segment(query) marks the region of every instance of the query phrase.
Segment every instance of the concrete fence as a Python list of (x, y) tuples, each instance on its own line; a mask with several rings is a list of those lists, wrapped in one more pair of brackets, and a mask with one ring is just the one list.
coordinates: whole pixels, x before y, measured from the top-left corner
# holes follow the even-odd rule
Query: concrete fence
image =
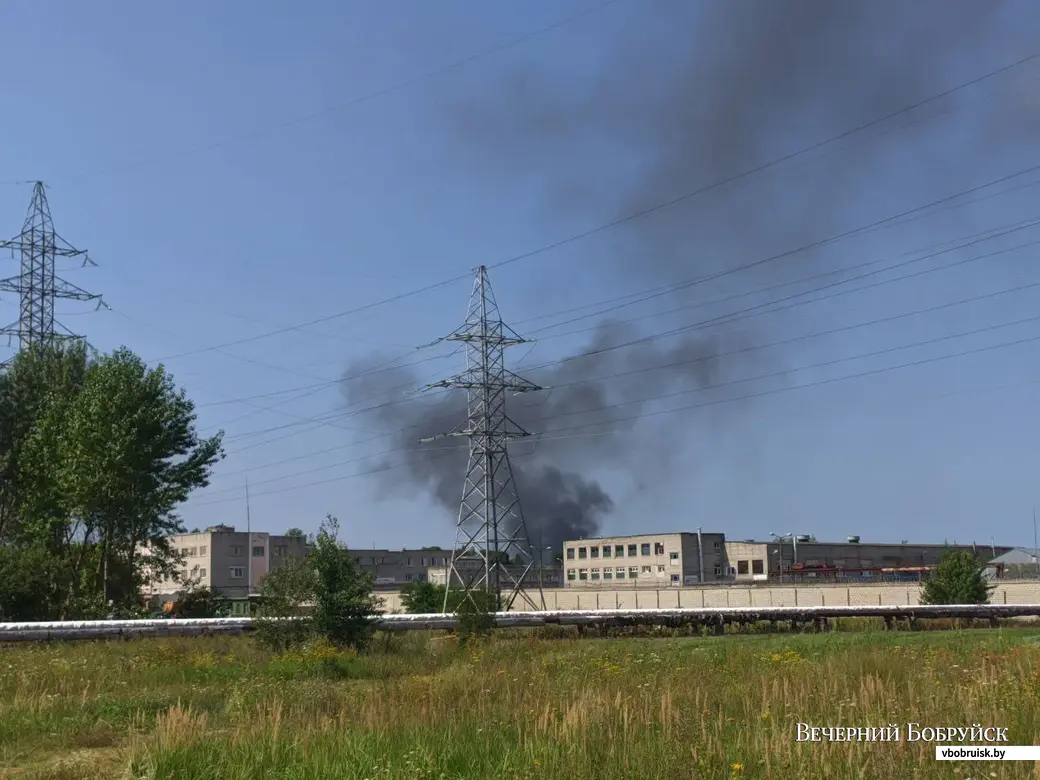
[[(650, 590), (573, 588), (543, 589), (546, 611), (594, 610), (666, 609), (803, 607), (911, 606), (920, 604), (921, 586), (916, 583), (872, 585), (854, 584), (772, 586), (676, 588)], [(1010, 581), (997, 584), (989, 603), (996, 605), (1040, 605), (1040, 581)], [(403, 612), (400, 593), (379, 593), (385, 612)], [(513, 607), (513, 611), (535, 611), (519, 597)]]

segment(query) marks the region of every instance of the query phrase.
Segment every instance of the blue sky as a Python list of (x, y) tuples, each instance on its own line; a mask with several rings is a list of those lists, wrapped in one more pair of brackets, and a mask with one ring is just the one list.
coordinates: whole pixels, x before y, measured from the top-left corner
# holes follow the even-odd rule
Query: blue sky
[[(349, 409), (336, 381), (355, 361), (426, 358), (418, 378), (427, 382), (462, 368), (445, 347), (413, 351), (461, 324), (471, 284), (468, 280), (354, 314), (336, 315), (551, 245), (839, 133), (1029, 55), (1029, 7), (1009, 2), (984, 31), (951, 29), (948, 39), (912, 46), (931, 59), (906, 71), (907, 95), (889, 94), (891, 83), (867, 70), (897, 74), (912, 31), (884, 33), (839, 60), (847, 76), (762, 107), (712, 81), (740, 74), (744, 86), (772, 66), (737, 53), (745, 43), (722, 36), (709, 6), (623, 0), (603, 5), (587, 2), (193, 2), (174, 6), (56, 1), (5, 3), (0, 18), (10, 35), (1, 51), (0, 235), (17, 233), (35, 178), (47, 182), (56, 228), (72, 244), (89, 249), (99, 268), (64, 272), (66, 279), (105, 296), (112, 312), (59, 303), (59, 320), (105, 350), (125, 343), (150, 361), (163, 360), (198, 404), (203, 431), (226, 430), (228, 457), (183, 513), (187, 527), (245, 522), (245, 479), (249, 477), (253, 527), (274, 532), (296, 525), (310, 531), (333, 512), (351, 546), (450, 545), (453, 517), (407, 480), (360, 473), (378, 466), (379, 443), (358, 443), (384, 430), (359, 415), (314, 421)], [(616, 504), (601, 526), (608, 534), (712, 528), (737, 539), (790, 531), (825, 538), (1031, 544), (1037, 465), (1037, 371), (1040, 288), (1035, 246), (943, 269), (942, 265), (1039, 239), (1040, 228), (1019, 227), (1016, 232), (871, 279), (870, 283), (927, 268), (935, 272), (738, 323), (723, 339), (741, 346), (793, 342), (726, 365), (726, 387), (640, 406), (661, 412), (710, 399), (718, 405), (663, 414), (637, 422), (629, 435), (567, 441), (569, 464), (602, 484)], [(589, 312), (551, 314), (729, 268), (819, 241), (1040, 164), (1024, 137), (1036, 129), (1039, 67), (1035, 62), (848, 139), (644, 217), (491, 270), (503, 315), (522, 333)], [(612, 313), (651, 334), (748, 306), (719, 298), (873, 260), (893, 264), (918, 249), (940, 250), (1039, 217), (1032, 208), (1036, 171), (893, 224), (774, 263), (775, 274), (739, 274)], [(521, 365), (552, 361), (588, 344), (598, 317), (545, 329)], [(693, 41), (710, 41), (688, 92), (679, 79)], [(993, 297), (867, 327), (847, 326), (989, 294)], [(975, 354), (849, 379), (839, 377), (966, 350)], [(991, 327), (986, 331), (857, 360), (849, 357)], [(651, 371), (639, 380), (643, 398), (670, 392)], [(816, 84), (798, 61), (790, 66), (807, 90)], [(3, 317), (15, 319), (16, 301), (3, 299)], [(326, 316), (320, 325), (264, 335)], [(841, 332), (793, 343), (796, 337), (844, 328)]]

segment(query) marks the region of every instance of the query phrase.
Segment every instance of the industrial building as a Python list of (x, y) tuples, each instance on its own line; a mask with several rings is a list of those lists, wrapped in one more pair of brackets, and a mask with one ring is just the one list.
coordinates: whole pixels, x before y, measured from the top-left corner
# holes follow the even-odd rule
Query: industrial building
[[(189, 577), (201, 585), (228, 598), (244, 597), (255, 592), (262, 579), (270, 571), (280, 567), (292, 556), (303, 557), (308, 552), (305, 537), (272, 535), (265, 532), (238, 532), (233, 526), (215, 525), (202, 532), (176, 535), (169, 538), (170, 545), (184, 557), (184, 563), (180, 572), (180, 580)], [(149, 582), (143, 589), (144, 596), (165, 596), (173, 594), (181, 587), (181, 583), (170, 578)]]
[(712, 582), (779, 582), (892, 581), (919, 580), (937, 564), (944, 551), (951, 548), (965, 549), (988, 561), (1008, 552), (1010, 547), (938, 544), (882, 543), (862, 543), (858, 536), (849, 536), (845, 542), (820, 542), (808, 535), (777, 536), (771, 541), (727, 541), (722, 533), (694, 532), (587, 539), (564, 542), (565, 586), (570, 587), (589, 587), (609, 584), (613, 587), (679, 587)]
[(607, 584), (681, 587), (702, 582), (720, 581), (726, 578), (725, 538), (723, 534), (695, 532), (651, 535), (624, 536), (564, 542), (563, 562), (566, 586), (597, 586)]

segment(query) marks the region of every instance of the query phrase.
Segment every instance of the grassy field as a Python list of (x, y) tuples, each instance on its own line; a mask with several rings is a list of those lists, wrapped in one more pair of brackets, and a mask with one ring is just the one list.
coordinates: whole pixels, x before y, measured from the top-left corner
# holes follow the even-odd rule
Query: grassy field
[(478, 645), (460, 645), (453, 637), (403, 636), (360, 657), (316, 646), (303, 653), (274, 657), (243, 637), (17, 646), (0, 649), (0, 778), (74, 779), (122, 777), (229, 780), (266, 778), (388, 780), (515, 778), (616, 779), (733, 778), (945, 778), (1040, 777), (1040, 768), (1018, 763), (935, 762), (933, 744), (915, 743), (797, 743), (796, 724), (864, 726), (914, 722), (927, 726), (1007, 726), (1011, 745), (1040, 744), (1040, 629), (1011, 629), (917, 633), (874, 632), (698, 638), (552, 639), (505, 633)]

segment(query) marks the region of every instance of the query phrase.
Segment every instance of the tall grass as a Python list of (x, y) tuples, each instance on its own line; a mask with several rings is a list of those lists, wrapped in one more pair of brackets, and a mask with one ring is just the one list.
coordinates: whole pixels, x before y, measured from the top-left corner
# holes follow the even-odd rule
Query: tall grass
[(935, 762), (933, 745), (922, 743), (798, 743), (795, 724), (877, 726), (915, 722), (928, 726), (1007, 726), (1013, 744), (1039, 744), (1040, 648), (1032, 628), (916, 634), (851, 633), (668, 639), (541, 639), (513, 633), (474, 646), (422, 635), (400, 637), (362, 657), (317, 645), (297, 654), (274, 656), (260, 651), (245, 637), (19, 647), (0, 653), (0, 777), (67, 778), (120, 777), (231, 780), (250, 778), (392, 780), (504, 777), (584, 780), (626, 778), (769, 778), (803, 780), (810, 778), (947, 778), (1034, 777), (1032, 765)]

